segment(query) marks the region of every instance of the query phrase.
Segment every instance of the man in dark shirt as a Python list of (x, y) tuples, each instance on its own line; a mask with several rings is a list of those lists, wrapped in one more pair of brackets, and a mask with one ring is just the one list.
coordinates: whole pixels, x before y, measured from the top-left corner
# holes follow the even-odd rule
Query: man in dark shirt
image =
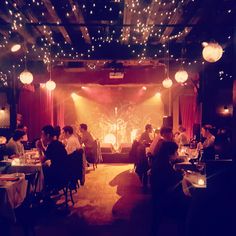
[(46, 149), (44, 153), (44, 158), (43, 156), (42, 161), (44, 164), (44, 169), (45, 181), (46, 185), (57, 185), (63, 182), (65, 177), (65, 167), (67, 155), (65, 148), (61, 142), (57, 140), (53, 140), (54, 134), (54, 129), (51, 125), (47, 125), (42, 128), (41, 135), (41, 141), (47, 145)]
[(151, 142), (152, 142), (152, 139), (150, 137), (150, 132), (151, 134), (153, 129), (151, 124), (147, 124), (145, 127), (145, 130), (141, 135), (138, 141), (146, 147), (150, 146)]

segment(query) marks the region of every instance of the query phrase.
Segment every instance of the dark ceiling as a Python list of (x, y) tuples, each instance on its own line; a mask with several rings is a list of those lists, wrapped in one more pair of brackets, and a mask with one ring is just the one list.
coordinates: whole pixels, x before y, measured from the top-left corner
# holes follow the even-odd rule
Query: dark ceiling
[[(165, 64), (179, 64), (181, 60), (185, 65), (202, 64), (201, 54), (203, 41), (216, 41), (224, 47), (225, 60), (231, 57), (231, 52), (233, 33), (233, 26), (235, 10), (235, 0), (107, 0), (5, 0), (1, 2), (0, 15), (0, 63), (0, 71), (4, 74), (11, 73), (13, 68), (18, 75), (24, 68), (24, 58), (26, 54), (27, 68), (35, 73), (44, 71), (50, 60), (53, 67), (57, 67), (69, 69), (74, 68), (86, 70), (110, 69), (112, 67), (152, 67)], [(10, 44), (15, 41), (24, 45), (20, 51), (15, 54), (10, 52)]]

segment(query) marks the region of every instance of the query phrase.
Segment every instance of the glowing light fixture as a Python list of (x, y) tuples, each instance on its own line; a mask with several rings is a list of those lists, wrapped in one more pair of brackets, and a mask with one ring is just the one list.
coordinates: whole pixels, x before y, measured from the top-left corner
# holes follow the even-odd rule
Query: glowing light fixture
[(11, 52), (16, 52), (20, 50), (21, 49), (21, 45), (19, 44), (13, 44), (11, 47)]
[(211, 63), (213, 63), (217, 61), (222, 57), (223, 51), (222, 46), (217, 43), (209, 43), (207, 44), (203, 44), (205, 45), (202, 52), (203, 58), (207, 61)]
[(161, 93), (159, 92), (158, 92), (154, 95), (158, 98), (162, 97), (161, 96)]
[(52, 71), (51, 58), (50, 60), (49, 69), (50, 77), (48, 81), (47, 81), (45, 85), (47, 90), (52, 91), (56, 88), (56, 83), (51, 79), (52, 75), (51, 77)]
[(53, 80), (49, 79), (46, 83), (46, 86), (47, 90), (51, 91), (55, 89), (56, 88), (56, 84)]
[(26, 58), (26, 54), (24, 58), (25, 62), (25, 68), (23, 72), (21, 72), (20, 77), (19, 75), (20, 81), (24, 84), (31, 84), (33, 80), (33, 74), (29, 71), (27, 69)]
[(33, 76), (31, 72), (29, 72), (26, 68), (22, 73), (21, 71), (20, 77), (20, 81), (24, 84), (30, 84), (33, 80)]
[(166, 88), (170, 88), (171, 87), (173, 83), (171, 79), (168, 77), (166, 78), (162, 81), (162, 84), (165, 89)]
[(224, 113), (227, 114), (229, 113), (229, 108), (226, 106), (224, 106)]
[(74, 92), (70, 94), (72, 95), (71, 96), (73, 100), (75, 100), (79, 98), (79, 96)]
[(175, 80), (179, 83), (183, 83), (187, 81), (188, 77), (188, 75), (187, 71), (183, 70), (185, 69), (180, 69), (180, 70), (176, 72), (175, 76)]
[(169, 54), (169, 43), (168, 46), (166, 50), (167, 50), (166, 53), (168, 53), (168, 58), (167, 65), (165, 69), (166, 78), (162, 81), (162, 84), (164, 88), (171, 88), (171, 87), (173, 83), (171, 79), (169, 77), (169, 59), (170, 61)]
[(144, 86), (143, 85), (142, 90), (146, 91), (148, 89), (146, 88), (148, 87)]
[(203, 186), (205, 185), (205, 181), (204, 180), (200, 178), (199, 180), (198, 178), (198, 185)]

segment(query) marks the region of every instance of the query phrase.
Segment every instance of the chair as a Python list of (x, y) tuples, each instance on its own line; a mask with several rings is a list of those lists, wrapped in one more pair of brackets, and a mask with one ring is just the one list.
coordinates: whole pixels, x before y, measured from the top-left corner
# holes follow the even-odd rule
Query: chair
[[(65, 162), (63, 166), (63, 170), (59, 171), (61, 172), (56, 174), (61, 176), (55, 181), (54, 179), (54, 182), (50, 183), (48, 191), (52, 193), (53, 195), (54, 190), (58, 191), (62, 190), (65, 198), (65, 204), (67, 208), (68, 206), (69, 199), (71, 201), (74, 206), (74, 201), (72, 192), (73, 190), (77, 191), (77, 187), (79, 187), (78, 180), (80, 180), (82, 186), (83, 182), (84, 184), (83, 175), (83, 150), (81, 149), (73, 152), (72, 154), (68, 155), (68, 157)], [(68, 194), (70, 195), (70, 199), (68, 198)]]
[(4, 155), (6, 155), (6, 144), (0, 144), (0, 160), (3, 160)]
[(39, 171), (35, 170), (37, 171), (26, 173), (25, 174), (25, 178), (28, 182), (27, 189), (26, 199), (26, 203), (28, 206), (32, 206), (36, 201), (36, 194), (37, 188), (39, 177)]
[(0, 173), (3, 174), (7, 173), (8, 168), (12, 165), (9, 163), (4, 162), (0, 162)]
[(97, 142), (97, 140), (94, 140), (92, 148), (86, 148), (85, 146), (85, 154), (86, 158), (89, 163), (93, 164), (93, 169), (95, 170), (97, 168), (97, 164), (99, 160), (99, 155), (98, 157), (99, 152), (98, 148), (99, 146)]

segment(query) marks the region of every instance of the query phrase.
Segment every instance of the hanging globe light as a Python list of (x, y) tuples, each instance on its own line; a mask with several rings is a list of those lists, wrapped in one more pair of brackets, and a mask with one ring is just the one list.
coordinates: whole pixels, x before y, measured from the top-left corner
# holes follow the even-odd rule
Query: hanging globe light
[(180, 70), (176, 72), (175, 76), (175, 80), (179, 83), (183, 83), (187, 81), (188, 77), (188, 75), (187, 71), (183, 70), (185, 69), (180, 69)]
[(170, 88), (171, 87), (173, 83), (171, 79), (168, 77), (166, 78), (162, 81), (162, 84), (165, 89), (166, 88)]
[(205, 45), (202, 52), (203, 58), (207, 61), (211, 63), (213, 63), (217, 61), (222, 57), (223, 51), (222, 47), (217, 43), (207, 43), (209, 44), (205, 44)]
[(47, 90), (51, 91), (55, 89), (56, 87), (56, 83), (52, 80), (51, 79), (47, 81), (45, 85), (47, 89)]
[(31, 72), (29, 72), (26, 68), (23, 72), (22, 71), (20, 75), (19, 78), (20, 76), (20, 81), (24, 84), (30, 84), (33, 80), (33, 76)]

